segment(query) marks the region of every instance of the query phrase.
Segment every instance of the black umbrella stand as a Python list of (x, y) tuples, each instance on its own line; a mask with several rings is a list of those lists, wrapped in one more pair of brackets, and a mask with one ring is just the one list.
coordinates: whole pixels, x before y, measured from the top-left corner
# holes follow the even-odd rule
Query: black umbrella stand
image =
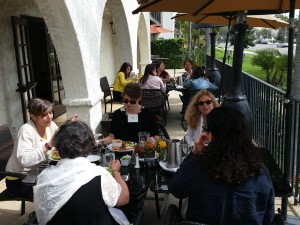
[(249, 103), (248, 104), (247, 98), (243, 93), (242, 95), (241, 82), (242, 63), (244, 46), (243, 44), (244, 42), (245, 33), (247, 29), (247, 24), (243, 23), (239, 23), (235, 25), (234, 24), (233, 28), (235, 32), (235, 36), (234, 51), (232, 67), (233, 73), (230, 77), (230, 86), (228, 90), (228, 93), (223, 96), (223, 100), (222, 105), (223, 106), (231, 107), (236, 109), (243, 113), (248, 124), (249, 128), (249, 135), (251, 135), (252, 127), (252, 114)]

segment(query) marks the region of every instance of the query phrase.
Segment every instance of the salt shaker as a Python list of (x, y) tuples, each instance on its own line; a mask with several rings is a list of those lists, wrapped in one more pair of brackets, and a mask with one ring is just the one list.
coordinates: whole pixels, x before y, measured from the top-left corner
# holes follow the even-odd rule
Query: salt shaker
[(140, 168), (139, 161), (139, 157), (137, 152), (135, 155), (135, 164), (134, 168)]

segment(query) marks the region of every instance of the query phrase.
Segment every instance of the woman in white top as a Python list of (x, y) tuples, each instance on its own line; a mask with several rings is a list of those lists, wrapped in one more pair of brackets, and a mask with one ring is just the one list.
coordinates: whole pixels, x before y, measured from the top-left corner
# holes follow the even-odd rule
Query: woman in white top
[(143, 77), (141, 78), (139, 82), (142, 89), (159, 89), (163, 92), (165, 93), (166, 89), (162, 80), (157, 76), (156, 65), (154, 64), (148, 64), (145, 69)]
[(194, 141), (198, 138), (201, 132), (205, 129), (206, 119), (207, 116), (210, 111), (214, 108), (219, 107), (219, 105), (217, 101), (212, 93), (206, 90), (201, 90), (193, 97), (187, 108), (185, 115), (185, 120), (186, 120), (188, 124), (188, 128), (186, 134), (184, 138), (185, 142), (189, 145), (192, 146), (194, 145)]
[[(51, 149), (51, 140), (58, 127), (53, 121), (53, 104), (48, 101), (43, 99), (36, 98), (29, 101), (28, 108), (31, 120), (26, 123), (27, 124), (22, 125), (15, 139), (14, 148), (6, 167), (6, 172), (23, 173), (33, 168), (40, 166), (43, 162), (47, 160), (47, 151)], [(6, 176), (6, 185), (9, 192), (13, 195), (23, 197), (32, 197), (32, 189), (22, 185), (22, 180), (12, 176)], [(78, 117), (74, 115), (70, 120), (74, 120)]]

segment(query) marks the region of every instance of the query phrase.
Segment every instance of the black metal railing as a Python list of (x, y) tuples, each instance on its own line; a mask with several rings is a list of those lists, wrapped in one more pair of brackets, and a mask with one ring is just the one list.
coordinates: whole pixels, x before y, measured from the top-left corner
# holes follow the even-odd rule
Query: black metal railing
[[(284, 172), (284, 159), (286, 121), (285, 98), (285, 92), (273, 86), (246, 73), (242, 72), (242, 93), (246, 95), (252, 111), (253, 120), (252, 121), (252, 137), (258, 146), (266, 148), (270, 151), (277, 163), (280, 169)], [(290, 175), (290, 184), (293, 189), (294, 203), (295, 205), (299, 203), (300, 175), (300, 128), (300, 101), (292, 99), (292, 105), (293, 111), (292, 115), (291, 140), (291, 156), (289, 161), (290, 169), (289, 173)], [(222, 94), (227, 93), (232, 83), (230, 79), (230, 74), (232, 74), (232, 67), (227, 64), (225, 64), (223, 68), (223, 63), (217, 60), (216, 59), (216, 64), (222, 75)]]

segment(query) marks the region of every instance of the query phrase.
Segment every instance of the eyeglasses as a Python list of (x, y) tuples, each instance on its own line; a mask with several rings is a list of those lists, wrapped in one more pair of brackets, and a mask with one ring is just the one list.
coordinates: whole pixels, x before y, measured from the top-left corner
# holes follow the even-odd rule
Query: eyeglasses
[(212, 100), (208, 100), (204, 101), (201, 101), (197, 102), (198, 107), (199, 106), (203, 106), (204, 104), (209, 105), (212, 103)]
[(130, 99), (125, 99), (124, 98), (123, 103), (128, 104), (128, 103), (132, 104), (136, 104), (137, 100), (133, 99), (129, 100)]

